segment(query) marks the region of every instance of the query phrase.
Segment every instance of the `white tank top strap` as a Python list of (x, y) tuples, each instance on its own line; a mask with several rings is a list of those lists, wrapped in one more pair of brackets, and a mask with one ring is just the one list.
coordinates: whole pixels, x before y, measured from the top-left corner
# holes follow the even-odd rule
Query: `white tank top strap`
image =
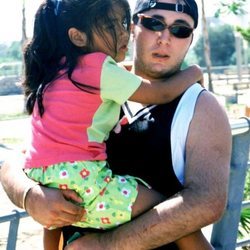
[(171, 129), (171, 144), (172, 158), (173, 168), (177, 177), (182, 184), (184, 183), (185, 157), (185, 148), (188, 131), (190, 123), (193, 117), (197, 100), (201, 92), (206, 89), (203, 89), (199, 83), (193, 85), (185, 92), (180, 101), (178, 105), (172, 122)]

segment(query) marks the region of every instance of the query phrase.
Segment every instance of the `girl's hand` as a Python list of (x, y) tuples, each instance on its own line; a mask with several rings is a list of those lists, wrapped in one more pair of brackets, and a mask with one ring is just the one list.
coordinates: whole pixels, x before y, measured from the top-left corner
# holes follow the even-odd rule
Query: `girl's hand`
[(197, 81), (203, 88), (204, 86), (204, 79), (203, 72), (200, 66), (196, 64), (193, 65), (188, 68), (188, 69), (192, 71), (195, 76), (197, 76)]

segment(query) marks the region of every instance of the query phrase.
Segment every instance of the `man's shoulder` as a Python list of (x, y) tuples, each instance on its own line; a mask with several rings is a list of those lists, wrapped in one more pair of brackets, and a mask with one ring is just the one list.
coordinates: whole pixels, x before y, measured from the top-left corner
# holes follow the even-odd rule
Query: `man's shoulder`
[(209, 111), (213, 112), (215, 111), (220, 112), (224, 112), (224, 109), (223, 104), (221, 104), (218, 100), (218, 99), (212, 92), (208, 91), (204, 91), (202, 92), (201, 92), (197, 100), (197, 105), (196, 103), (197, 108), (204, 109), (207, 111), (209, 110)]
[(217, 124), (217, 126), (223, 127), (227, 127), (229, 126), (229, 122), (225, 109), (221, 103), (220, 104), (218, 100), (214, 94), (208, 91), (203, 91), (199, 96), (197, 100), (193, 121), (193, 123), (199, 126), (195, 126), (196, 128), (200, 130), (205, 129), (201, 126), (209, 126), (212, 124)]

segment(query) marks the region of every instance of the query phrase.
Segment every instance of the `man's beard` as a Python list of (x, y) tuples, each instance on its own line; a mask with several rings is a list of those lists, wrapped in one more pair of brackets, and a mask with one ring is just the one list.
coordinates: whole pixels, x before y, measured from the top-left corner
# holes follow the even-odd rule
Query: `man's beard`
[(171, 69), (166, 69), (166, 71), (160, 71), (162, 72), (156, 71), (147, 70), (149, 71), (147, 72), (149, 76), (155, 79), (165, 79), (169, 78), (180, 71), (181, 65), (175, 65), (177, 66)]
[(177, 63), (173, 66), (167, 66), (164, 68), (158, 70), (154, 68), (154, 65), (149, 64), (151, 63), (146, 63), (142, 60), (136, 60), (136, 57), (134, 60), (134, 64), (135, 68), (134, 69), (136, 74), (137, 74), (148, 80), (165, 79), (170, 77), (176, 73), (179, 72), (181, 67), (182, 61)]

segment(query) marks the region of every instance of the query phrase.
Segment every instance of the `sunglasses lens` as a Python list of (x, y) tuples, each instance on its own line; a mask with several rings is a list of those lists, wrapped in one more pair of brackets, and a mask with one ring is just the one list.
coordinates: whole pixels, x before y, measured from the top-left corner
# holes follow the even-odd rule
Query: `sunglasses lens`
[(190, 28), (185, 26), (171, 26), (170, 28), (169, 26), (170, 33), (174, 36), (178, 38), (187, 38), (192, 34), (193, 30), (193, 29)]
[(161, 31), (165, 29), (165, 24), (163, 23), (159, 20), (154, 18), (148, 17), (143, 17), (141, 20), (141, 24), (146, 28), (153, 31)]
[(182, 25), (174, 25), (167, 27), (167, 25), (160, 20), (149, 16), (141, 16), (141, 24), (146, 28), (152, 31), (162, 31), (166, 29), (169, 29), (169, 31), (174, 37), (179, 38), (187, 38), (192, 34), (193, 30), (192, 28)]

